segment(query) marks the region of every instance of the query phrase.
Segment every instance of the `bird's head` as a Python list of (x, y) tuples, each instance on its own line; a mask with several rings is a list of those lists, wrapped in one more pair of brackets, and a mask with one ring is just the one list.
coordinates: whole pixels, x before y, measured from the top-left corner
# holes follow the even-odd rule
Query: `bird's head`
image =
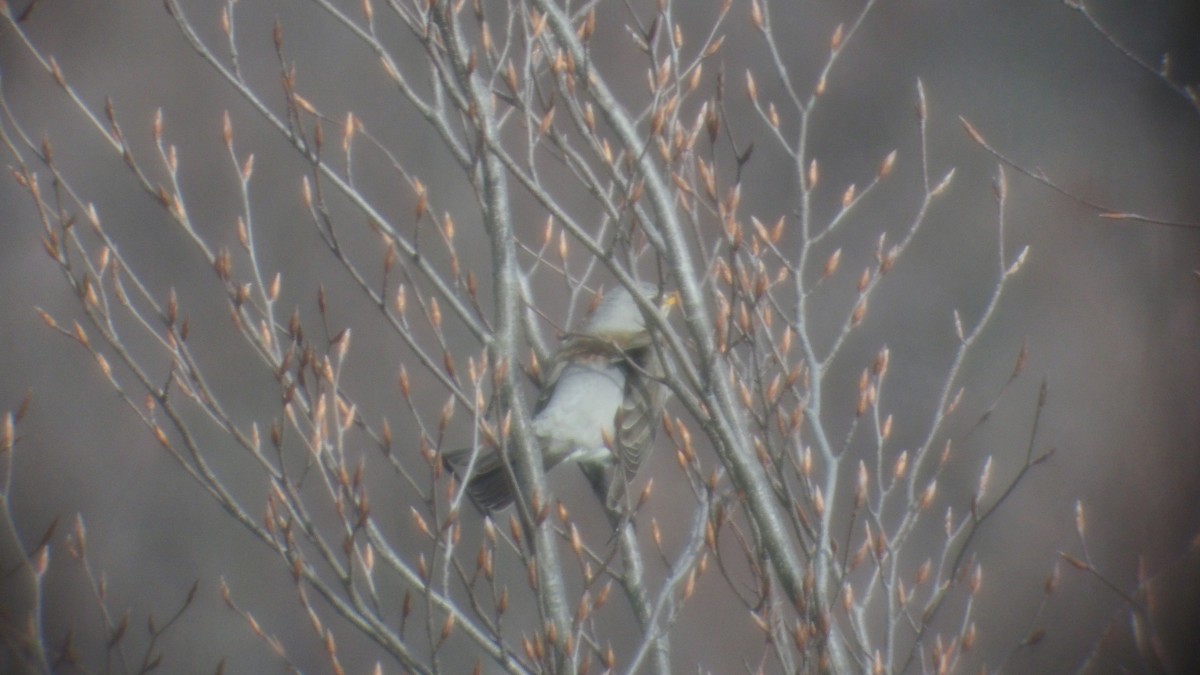
[[(649, 335), (646, 324), (646, 319), (642, 309), (626, 287), (619, 285), (605, 293), (594, 311), (587, 319), (577, 333), (590, 338), (609, 341), (619, 346), (626, 347), (648, 342)], [(679, 301), (676, 293), (665, 293), (660, 296), (658, 288), (650, 283), (638, 283), (637, 292), (657, 306), (658, 311), (664, 315)]]

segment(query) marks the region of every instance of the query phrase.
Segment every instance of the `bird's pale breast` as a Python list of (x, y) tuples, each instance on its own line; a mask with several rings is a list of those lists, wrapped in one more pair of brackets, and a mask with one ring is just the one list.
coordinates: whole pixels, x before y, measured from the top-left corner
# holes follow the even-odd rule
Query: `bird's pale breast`
[(610, 454), (604, 442), (605, 433), (612, 437), (615, 417), (624, 397), (625, 377), (623, 370), (606, 359), (581, 359), (566, 366), (555, 384), (552, 396), (532, 422), (535, 434), (546, 440), (550, 463), (556, 463), (577, 452), (584, 456), (572, 459), (582, 459)]

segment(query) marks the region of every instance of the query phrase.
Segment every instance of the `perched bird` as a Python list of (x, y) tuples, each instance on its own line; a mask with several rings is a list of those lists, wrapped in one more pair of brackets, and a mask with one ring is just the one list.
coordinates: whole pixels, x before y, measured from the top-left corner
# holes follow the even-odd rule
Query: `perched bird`
[[(564, 462), (578, 462), (595, 489), (606, 492), (607, 506), (614, 506), (650, 448), (666, 394), (665, 388), (657, 381), (663, 372), (641, 309), (625, 287), (618, 286), (604, 295), (598, 305), (576, 333), (568, 334), (551, 360), (530, 427), (538, 440), (546, 470)], [(491, 512), (508, 506), (515, 498), (511, 477), (499, 452), (480, 453), (469, 476), (465, 475), (473, 452), (470, 448), (445, 453), (445, 464), (465, 481), (468, 493), (479, 506)], [(658, 295), (655, 286), (640, 283), (639, 292), (649, 299)], [(659, 307), (664, 312), (674, 303), (674, 296), (667, 296)]]

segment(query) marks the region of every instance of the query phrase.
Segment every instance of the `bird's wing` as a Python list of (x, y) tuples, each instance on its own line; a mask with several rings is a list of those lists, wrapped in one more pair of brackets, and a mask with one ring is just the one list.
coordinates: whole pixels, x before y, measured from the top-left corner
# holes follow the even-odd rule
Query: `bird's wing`
[(656, 380), (662, 376), (663, 368), (652, 345), (626, 352), (624, 361), (617, 365), (625, 370), (625, 395), (614, 422), (614, 435), (615, 451), (622, 469), (620, 481), (626, 483), (632, 479), (653, 445), (654, 437), (665, 401), (666, 389)]
[(471, 457), (474, 452), (472, 448), (464, 448), (444, 452), (443, 457), (443, 464), (465, 483), (469, 496), (480, 509), (487, 512), (497, 511), (511, 504), (515, 497), (515, 492), (507, 469), (499, 452), (495, 450), (480, 452), (472, 471), (467, 475)]

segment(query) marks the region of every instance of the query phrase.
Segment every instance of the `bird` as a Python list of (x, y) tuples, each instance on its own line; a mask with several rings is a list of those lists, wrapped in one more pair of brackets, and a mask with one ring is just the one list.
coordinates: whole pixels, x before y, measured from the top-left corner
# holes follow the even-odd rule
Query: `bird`
[[(611, 510), (615, 507), (649, 451), (668, 390), (662, 383), (662, 366), (642, 310), (626, 287), (619, 285), (607, 292), (576, 332), (567, 334), (551, 360), (530, 424), (547, 471), (562, 463), (577, 463)], [(478, 506), (488, 512), (500, 511), (516, 499), (511, 473), (499, 452), (477, 453), (470, 447), (444, 453), (444, 464), (466, 483), (467, 493)], [(648, 299), (658, 296), (656, 286), (638, 282), (637, 292)], [(666, 295), (656, 308), (663, 315), (675, 304), (676, 295)], [(478, 455), (473, 468), (469, 466), (473, 455)]]

